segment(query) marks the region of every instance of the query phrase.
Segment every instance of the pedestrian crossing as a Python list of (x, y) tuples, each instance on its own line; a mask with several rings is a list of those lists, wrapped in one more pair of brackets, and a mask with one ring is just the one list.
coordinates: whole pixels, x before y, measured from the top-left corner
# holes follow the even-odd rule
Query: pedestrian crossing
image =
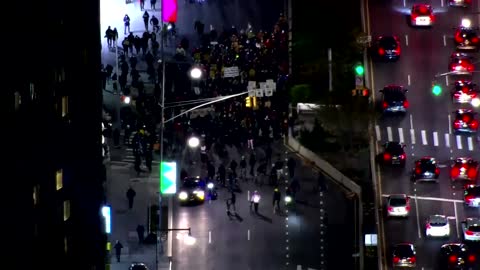
[[(133, 149), (129, 147), (127, 148), (126, 149), (126, 154), (122, 161), (134, 163), (135, 162), (135, 158), (133, 154)], [(153, 160), (152, 163), (153, 165), (158, 164), (156, 165), (160, 164), (160, 161), (156, 160)]]
[(376, 140), (381, 142), (392, 141), (396, 141), (410, 145), (421, 145), (425, 146), (432, 145), (436, 147), (443, 147), (460, 150), (474, 151), (477, 143), (477, 135), (459, 135), (446, 133), (442, 133), (435, 131), (420, 130), (420, 132), (414, 129), (394, 128), (390, 126), (382, 127), (376, 124), (375, 129)]

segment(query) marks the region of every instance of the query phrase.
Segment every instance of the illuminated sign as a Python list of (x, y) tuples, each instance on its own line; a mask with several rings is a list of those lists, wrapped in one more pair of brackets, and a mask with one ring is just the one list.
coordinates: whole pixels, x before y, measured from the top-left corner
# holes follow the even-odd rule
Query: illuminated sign
[(177, 4), (177, 0), (162, 0), (163, 4), (162, 5), (162, 18), (163, 22), (171, 23), (175, 23), (177, 20), (177, 10), (178, 6)]
[(109, 206), (103, 206), (101, 210), (102, 215), (104, 218), (105, 229), (105, 233), (110, 234), (111, 232), (111, 207)]
[(162, 162), (160, 168), (160, 193), (163, 194), (175, 194), (177, 191), (177, 166), (176, 162)]

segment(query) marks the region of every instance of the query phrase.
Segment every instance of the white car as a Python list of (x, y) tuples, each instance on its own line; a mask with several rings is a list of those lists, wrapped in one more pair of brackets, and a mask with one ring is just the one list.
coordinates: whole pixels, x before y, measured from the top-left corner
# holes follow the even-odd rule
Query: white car
[(430, 215), (426, 222), (426, 236), (429, 237), (449, 237), (450, 235), (450, 225), (447, 217), (443, 215)]
[(411, 208), (410, 203), (410, 197), (409, 197), (405, 194), (393, 194), (388, 197), (387, 202), (387, 215), (390, 217), (408, 217)]
[(468, 218), (464, 221), (462, 222), (463, 226), (462, 225), (464, 237), (465, 242), (466, 241), (480, 241), (480, 218), (474, 217), (476, 218)]

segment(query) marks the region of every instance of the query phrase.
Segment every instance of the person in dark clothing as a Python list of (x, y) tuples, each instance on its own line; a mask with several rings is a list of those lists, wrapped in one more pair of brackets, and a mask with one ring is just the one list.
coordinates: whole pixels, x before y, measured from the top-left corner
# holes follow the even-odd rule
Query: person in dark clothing
[(236, 178), (237, 173), (236, 175), (237, 162), (233, 159), (232, 160), (230, 163), (230, 168), (232, 172), (234, 178), (235, 176)]
[(294, 158), (292, 157), (290, 157), (287, 162), (287, 166), (289, 171), (289, 177), (292, 178), (294, 177), (295, 170), (296, 164), (296, 162)]
[(145, 228), (143, 225), (138, 225), (136, 229), (138, 236), (139, 240), (139, 244), (142, 244), (144, 242), (144, 238)]
[(212, 180), (214, 179), (215, 175), (215, 168), (212, 164), (212, 163), (208, 161), (207, 166), (207, 170), (209, 179)]
[(126, 14), (123, 19), (124, 23), (124, 33), (126, 36), (127, 32), (127, 28), (129, 33), (130, 31), (130, 19), (128, 15), (129, 14)]
[(233, 213), (236, 214), (236, 196), (235, 192), (231, 189), (230, 191), (230, 195), (231, 197), (226, 201), (227, 209), (227, 214), (230, 215), (231, 215), (231, 211), (229, 210), (233, 209)]
[(271, 164), (272, 160), (272, 152), (273, 152), (271, 147), (269, 143), (265, 149), (265, 157), (267, 164)]
[(220, 184), (224, 186), (225, 186), (226, 174), (226, 169), (224, 165), (222, 164), (221, 164), (218, 169), (219, 179)]
[(291, 192), (292, 197), (295, 198), (296, 194), (300, 189), (300, 185), (298, 180), (297, 178), (293, 178), (292, 182), (290, 184), (289, 188)]
[(144, 10), (145, 0), (140, 0), (140, 8), (142, 12)]
[(127, 189), (126, 197), (127, 195), (129, 209), (132, 209), (133, 207), (134, 199), (136, 195), (136, 193), (133, 189), (132, 187), (129, 187), (128, 191)]
[(151, 5), (151, 9), (154, 10), (155, 10), (156, 2), (156, 0), (152, 0), (150, 1)]
[(254, 169), (256, 162), (256, 158), (254, 153), (253, 152), (250, 156), (249, 162), (250, 168), (250, 174), (253, 178), (255, 176), (254, 173)]
[(180, 179), (183, 180), (187, 177), (188, 177), (188, 174), (186, 170), (184, 169), (182, 169), (180, 173)]
[(120, 262), (121, 252), (121, 251), (123, 247), (123, 245), (118, 241), (120, 240), (117, 240), (115, 245), (114, 246), (116, 257), (117, 258), (117, 262)]
[(148, 12), (146, 10), (143, 15), (143, 19), (146, 32), (147, 30), (148, 32), (148, 25), (150, 16)]
[(247, 178), (247, 163), (244, 156), (241, 157), (240, 166), (240, 177), (243, 178), (244, 182), (245, 181), (249, 180)]
[(281, 195), (280, 191), (278, 187), (277, 186), (274, 190), (273, 197), (273, 213), (276, 213), (276, 211), (280, 211), (280, 205)]
[(319, 172), (318, 174), (317, 183), (317, 191), (322, 192), (323, 192), (327, 190), (325, 180), (325, 175), (324, 177), (323, 173)]

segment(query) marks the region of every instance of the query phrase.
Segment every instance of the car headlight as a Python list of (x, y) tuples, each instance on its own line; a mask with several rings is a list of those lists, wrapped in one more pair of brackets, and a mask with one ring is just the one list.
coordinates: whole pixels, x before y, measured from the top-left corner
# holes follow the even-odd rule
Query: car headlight
[(204, 191), (200, 190), (195, 191), (193, 192), (198, 198), (203, 200), (205, 195)]
[(213, 189), (214, 188), (214, 184), (212, 183), (208, 183), (207, 186), (208, 189)]
[(189, 197), (188, 196), (187, 192), (182, 191), (182, 192), (179, 193), (178, 198), (181, 200), (185, 200)]
[(285, 200), (286, 203), (290, 203), (292, 201), (292, 197), (290, 196), (285, 196), (284, 200)]

